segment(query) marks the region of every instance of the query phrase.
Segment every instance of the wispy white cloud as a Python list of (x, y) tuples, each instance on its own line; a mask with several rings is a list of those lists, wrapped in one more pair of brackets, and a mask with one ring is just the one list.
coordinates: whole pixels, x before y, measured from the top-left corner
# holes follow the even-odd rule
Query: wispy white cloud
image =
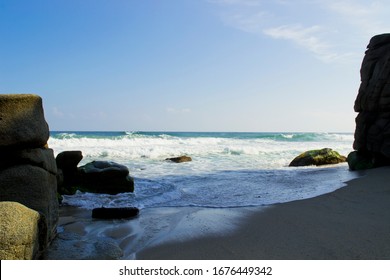
[(263, 36), (268, 36), (277, 40), (287, 40), (311, 54), (323, 62), (339, 62), (360, 59), (361, 46), (368, 42), (369, 38), (374, 35), (390, 31), (390, 13), (384, 0), (371, 1), (345, 0), (332, 1), (326, 0), (309, 1), (305, 0), (297, 0), (292, 3), (282, 0), (259, 1), (253, 0), (209, 0), (224, 8), (222, 19), (228, 25), (243, 31)]
[(331, 46), (327, 43), (319, 38), (317, 35), (321, 33), (321, 27), (316, 25), (308, 27), (302, 27), (304, 26), (293, 24), (295, 25), (285, 25), (277, 27), (268, 28), (263, 30), (264, 34), (276, 39), (282, 39), (289, 40), (299, 46), (308, 50), (319, 58), (325, 62), (329, 62), (340, 56), (333, 51)]
[(363, 4), (358, 1), (342, 0), (338, 0), (340, 1), (323, 1), (324, 5), (338, 13), (359, 18), (362, 17), (370, 16), (377, 13), (379, 8), (380, 7), (378, 2), (371, 2)]
[[(230, 9), (230, 12), (224, 14), (223, 18), (224, 22), (233, 27), (241, 30), (245, 32), (268, 36), (274, 39), (282, 39), (290, 41), (301, 48), (305, 49), (323, 61), (328, 62), (340, 56), (332, 49), (332, 45), (328, 43), (319, 36), (325, 29), (319, 25), (310, 25), (306, 26), (300, 23), (286, 21), (277, 14), (278, 8), (291, 8), (290, 4), (280, 0), (271, 1), (274, 6), (266, 8), (263, 1), (230, 0), (217, 0), (219, 4), (236, 4), (237, 9)], [(252, 7), (247, 7), (252, 3)]]
[(227, 24), (232, 26), (243, 31), (251, 33), (262, 33), (266, 22), (270, 20), (273, 16), (272, 14), (266, 11), (257, 11), (249, 14), (245, 13), (238, 13), (232, 14), (224, 18), (224, 20)]
[(381, 33), (390, 32), (390, 24), (389, 19), (390, 15), (387, 1), (353, 1), (349, 0), (329, 1), (323, 0), (325, 1), (321, 1), (323, 6), (331, 12), (340, 17), (344, 23), (355, 28), (362, 34), (370, 36)]

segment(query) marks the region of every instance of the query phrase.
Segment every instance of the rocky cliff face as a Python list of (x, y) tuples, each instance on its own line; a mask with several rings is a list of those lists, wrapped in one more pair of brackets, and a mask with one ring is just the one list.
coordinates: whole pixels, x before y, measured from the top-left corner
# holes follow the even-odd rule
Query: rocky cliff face
[(349, 155), (348, 160), (351, 169), (361, 169), (390, 164), (390, 34), (382, 34), (373, 37), (370, 41), (361, 66), (361, 82), (357, 97), (355, 102), (354, 109), (358, 114), (356, 121), (355, 139), (353, 147), (356, 151)]
[[(45, 231), (39, 233), (40, 237), (39, 251), (43, 250), (54, 236), (56, 232), (58, 217), (57, 182), (56, 176), (57, 172), (57, 167), (52, 149), (45, 148), (49, 137), (49, 129), (44, 117), (42, 102), (40, 96), (29, 94), (0, 94), (0, 201), (11, 201), (20, 203), (27, 207), (37, 211), (44, 226), (40, 226), (41, 231)], [(0, 213), (0, 215), (9, 215), (9, 213)]]

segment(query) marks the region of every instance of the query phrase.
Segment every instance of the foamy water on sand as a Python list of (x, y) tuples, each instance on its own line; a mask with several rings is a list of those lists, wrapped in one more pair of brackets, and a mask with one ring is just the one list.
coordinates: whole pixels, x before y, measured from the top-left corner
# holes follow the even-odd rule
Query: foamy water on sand
[[(102, 206), (109, 207), (135, 206), (140, 208), (189, 206), (204, 207), (237, 207), (266, 205), (311, 197), (335, 190), (352, 177), (345, 164), (329, 167), (316, 167), (294, 168), (288, 167), (289, 162), (296, 156), (307, 150), (328, 147), (346, 155), (351, 151), (353, 134), (319, 133), (213, 133), (105, 132), (57, 132), (52, 134), (48, 144), (57, 153), (67, 150), (82, 150), (84, 157), (82, 164), (95, 160), (105, 160), (117, 162), (126, 165), (135, 179), (135, 193), (113, 195), (78, 193), (73, 196), (65, 196), (64, 203), (89, 209)], [(180, 164), (165, 161), (165, 158), (189, 154), (193, 161)]]

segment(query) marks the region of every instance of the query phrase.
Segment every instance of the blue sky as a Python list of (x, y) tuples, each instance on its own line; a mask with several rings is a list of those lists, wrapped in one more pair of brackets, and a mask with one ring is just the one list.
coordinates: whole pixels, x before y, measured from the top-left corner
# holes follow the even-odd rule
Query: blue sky
[(390, 12), (387, 1), (319, 0), (141, 0), (0, 0), (0, 93), (35, 93), (43, 97), (46, 118), (51, 130), (130, 130), (187, 131), (300, 131), (353, 132), (355, 127), (353, 105), (360, 82), (359, 70), (369, 39), (376, 34), (390, 32)]

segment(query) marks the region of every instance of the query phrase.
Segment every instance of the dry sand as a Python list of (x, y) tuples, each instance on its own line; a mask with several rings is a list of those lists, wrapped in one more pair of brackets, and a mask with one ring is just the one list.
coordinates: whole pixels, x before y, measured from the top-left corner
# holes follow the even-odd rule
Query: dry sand
[[(55, 253), (49, 254), (50, 258), (73, 259), (77, 258), (74, 249), (81, 250), (84, 242), (90, 242), (96, 238), (112, 238), (122, 250), (124, 259), (241, 259), (390, 259), (390, 166), (362, 172), (362, 177), (349, 181), (348, 185), (334, 192), (313, 198), (274, 205), (269, 207), (255, 207), (227, 209), (183, 208), (163, 208), (143, 209), (138, 219), (105, 221), (91, 219), (90, 211), (69, 207), (61, 207), (60, 230), (66, 233), (76, 233), (78, 237), (75, 247), (61, 245), (61, 256)], [(85, 254), (80, 254), (80, 258), (85, 258)], [(70, 249), (67, 253), (64, 247)]]

